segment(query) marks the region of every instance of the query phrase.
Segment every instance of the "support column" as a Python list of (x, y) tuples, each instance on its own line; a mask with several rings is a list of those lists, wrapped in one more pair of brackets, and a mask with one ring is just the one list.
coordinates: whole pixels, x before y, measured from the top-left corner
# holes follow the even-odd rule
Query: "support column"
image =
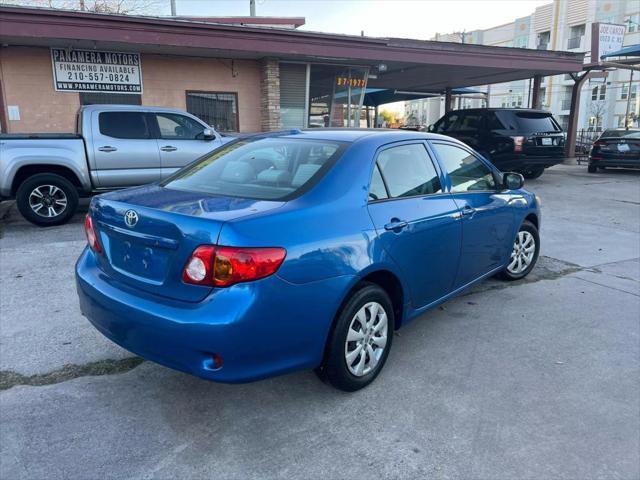
[(260, 85), (261, 91), (261, 111), (260, 122), (262, 131), (272, 131), (282, 129), (280, 110), (280, 76), (278, 60), (273, 58), (264, 58), (261, 62), (261, 81)]
[(531, 97), (531, 108), (536, 109), (541, 109), (540, 88), (541, 80), (541, 76), (537, 75), (533, 77), (533, 81)]
[(567, 129), (567, 137), (565, 148), (565, 153), (566, 157), (570, 158), (575, 156), (575, 150), (577, 134), (577, 124), (579, 116), (580, 92), (585, 80), (590, 77), (591, 72), (587, 72), (579, 77), (574, 76), (574, 84), (572, 88), (571, 102), (569, 119)]
[(447, 113), (452, 110), (451, 106), (452, 100), (452, 89), (448, 86), (445, 90), (445, 113)]

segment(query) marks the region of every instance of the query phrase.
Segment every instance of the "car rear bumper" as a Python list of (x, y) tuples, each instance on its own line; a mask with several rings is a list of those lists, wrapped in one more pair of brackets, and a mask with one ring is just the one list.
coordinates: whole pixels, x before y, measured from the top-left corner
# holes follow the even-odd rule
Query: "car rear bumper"
[(539, 157), (522, 155), (517, 157), (503, 158), (495, 161), (495, 165), (502, 171), (516, 171), (521, 172), (528, 169), (548, 168), (561, 163), (564, 161), (565, 157)]
[(609, 157), (595, 158), (589, 157), (589, 164), (600, 167), (609, 167), (632, 168), (640, 168), (640, 158), (621, 158)]
[[(321, 362), (326, 338), (332, 321), (344, 294), (353, 280), (352, 276), (343, 276), (303, 285), (294, 285), (274, 276), (258, 281), (215, 290), (203, 302), (191, 303), (172, 301), (133, 290), (106, 277), (96, 264), (94, 253), (86, 249), (78, 260), (76, 267), (76, 280), (81, 312), (103, 335), (129, 351), (165, 366), (211, 380), (233, 383), (250, 381), (303, 368), (313, 368)], [(221, 356), (225, 364), (220, 368), (215, 369), (213, 354)]]

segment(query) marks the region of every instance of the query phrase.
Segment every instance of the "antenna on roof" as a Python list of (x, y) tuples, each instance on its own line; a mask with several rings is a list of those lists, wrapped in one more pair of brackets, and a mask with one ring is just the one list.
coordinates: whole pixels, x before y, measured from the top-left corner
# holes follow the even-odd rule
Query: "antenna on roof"
[(250, 15), (251, 17), (255, 17), (256, 15), (256, 9), (255, 0), (250, 0)]

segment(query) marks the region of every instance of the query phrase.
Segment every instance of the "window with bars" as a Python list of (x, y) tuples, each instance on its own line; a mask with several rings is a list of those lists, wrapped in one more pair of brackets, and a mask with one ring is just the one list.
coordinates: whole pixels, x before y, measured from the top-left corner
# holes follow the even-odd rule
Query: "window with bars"
[(221, 132), (235, 132), (239, 131), (239, 127), (237, 101), (237, 94), (228, 92), (211, 92), (189, 91), (186, 94), (186, 103), (187, 111), (196, 116), (212, 127)]
[(142, 104), (141, 99), (141, 95), (137, 94), (123, 94), (99, 92), (82, 92), (80, 95), (80, 104), (83, 105), (108, 104), (140, 105)]

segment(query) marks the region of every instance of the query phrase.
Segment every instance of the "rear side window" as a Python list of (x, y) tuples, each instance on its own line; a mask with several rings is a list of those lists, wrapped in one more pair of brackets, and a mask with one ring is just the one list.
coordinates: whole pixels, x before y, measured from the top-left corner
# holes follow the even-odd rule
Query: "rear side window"
[(492, 171), (476, 157), (467, 151), (457, 146), (449, 144), (434, 143), (433, 146), (438, 155), (442, 166), (447, 172), (451, 181), (453, 193), (482, 190), (494, 190), (496, 186)]
[(146, 112), (101, 112), (99, 115), (99, 129), (101, 134), (110, 137), (124, 139), (147, 139), (151, 138)]
[(558, 123), (554, 120), (551, 114), (542, 112), (520, 111), (498, 111), (497, 114), (502, 122), (508, 129), (515, 130), (521, 133), (552, 133), (561, 132), (562, 130)]
[(423, 144), (409, 144), (386, 149), (378, 155), (377, 164), (388, 190), (390, 196), (395, 198), (438, 193), (442, 191), (438, 174)]
[(374, 169), (369, 190), (369, 199), (373, 201), (378, 200), (384, 199), (388, 198), (385, 185), (381, 175), (377, 163), (374, 167)]
[(264, 200), (284, 200), (292, 197), (309, 188), (328, 170), (347, 145), (341, 142), (285, 138), (265, 138), (253, 139), (249, 138), (228, 144), (212, 152), (166, 180), (162, 185), (168, 188), (203, 193)]
[(477, 132), (482, 128), (483, 124), (483, 118), (482, 114), (476, 113), (467, 113), (462, 115), (460, 120), (457, 125), (453, 125), (453, 129), (462, 132)]

